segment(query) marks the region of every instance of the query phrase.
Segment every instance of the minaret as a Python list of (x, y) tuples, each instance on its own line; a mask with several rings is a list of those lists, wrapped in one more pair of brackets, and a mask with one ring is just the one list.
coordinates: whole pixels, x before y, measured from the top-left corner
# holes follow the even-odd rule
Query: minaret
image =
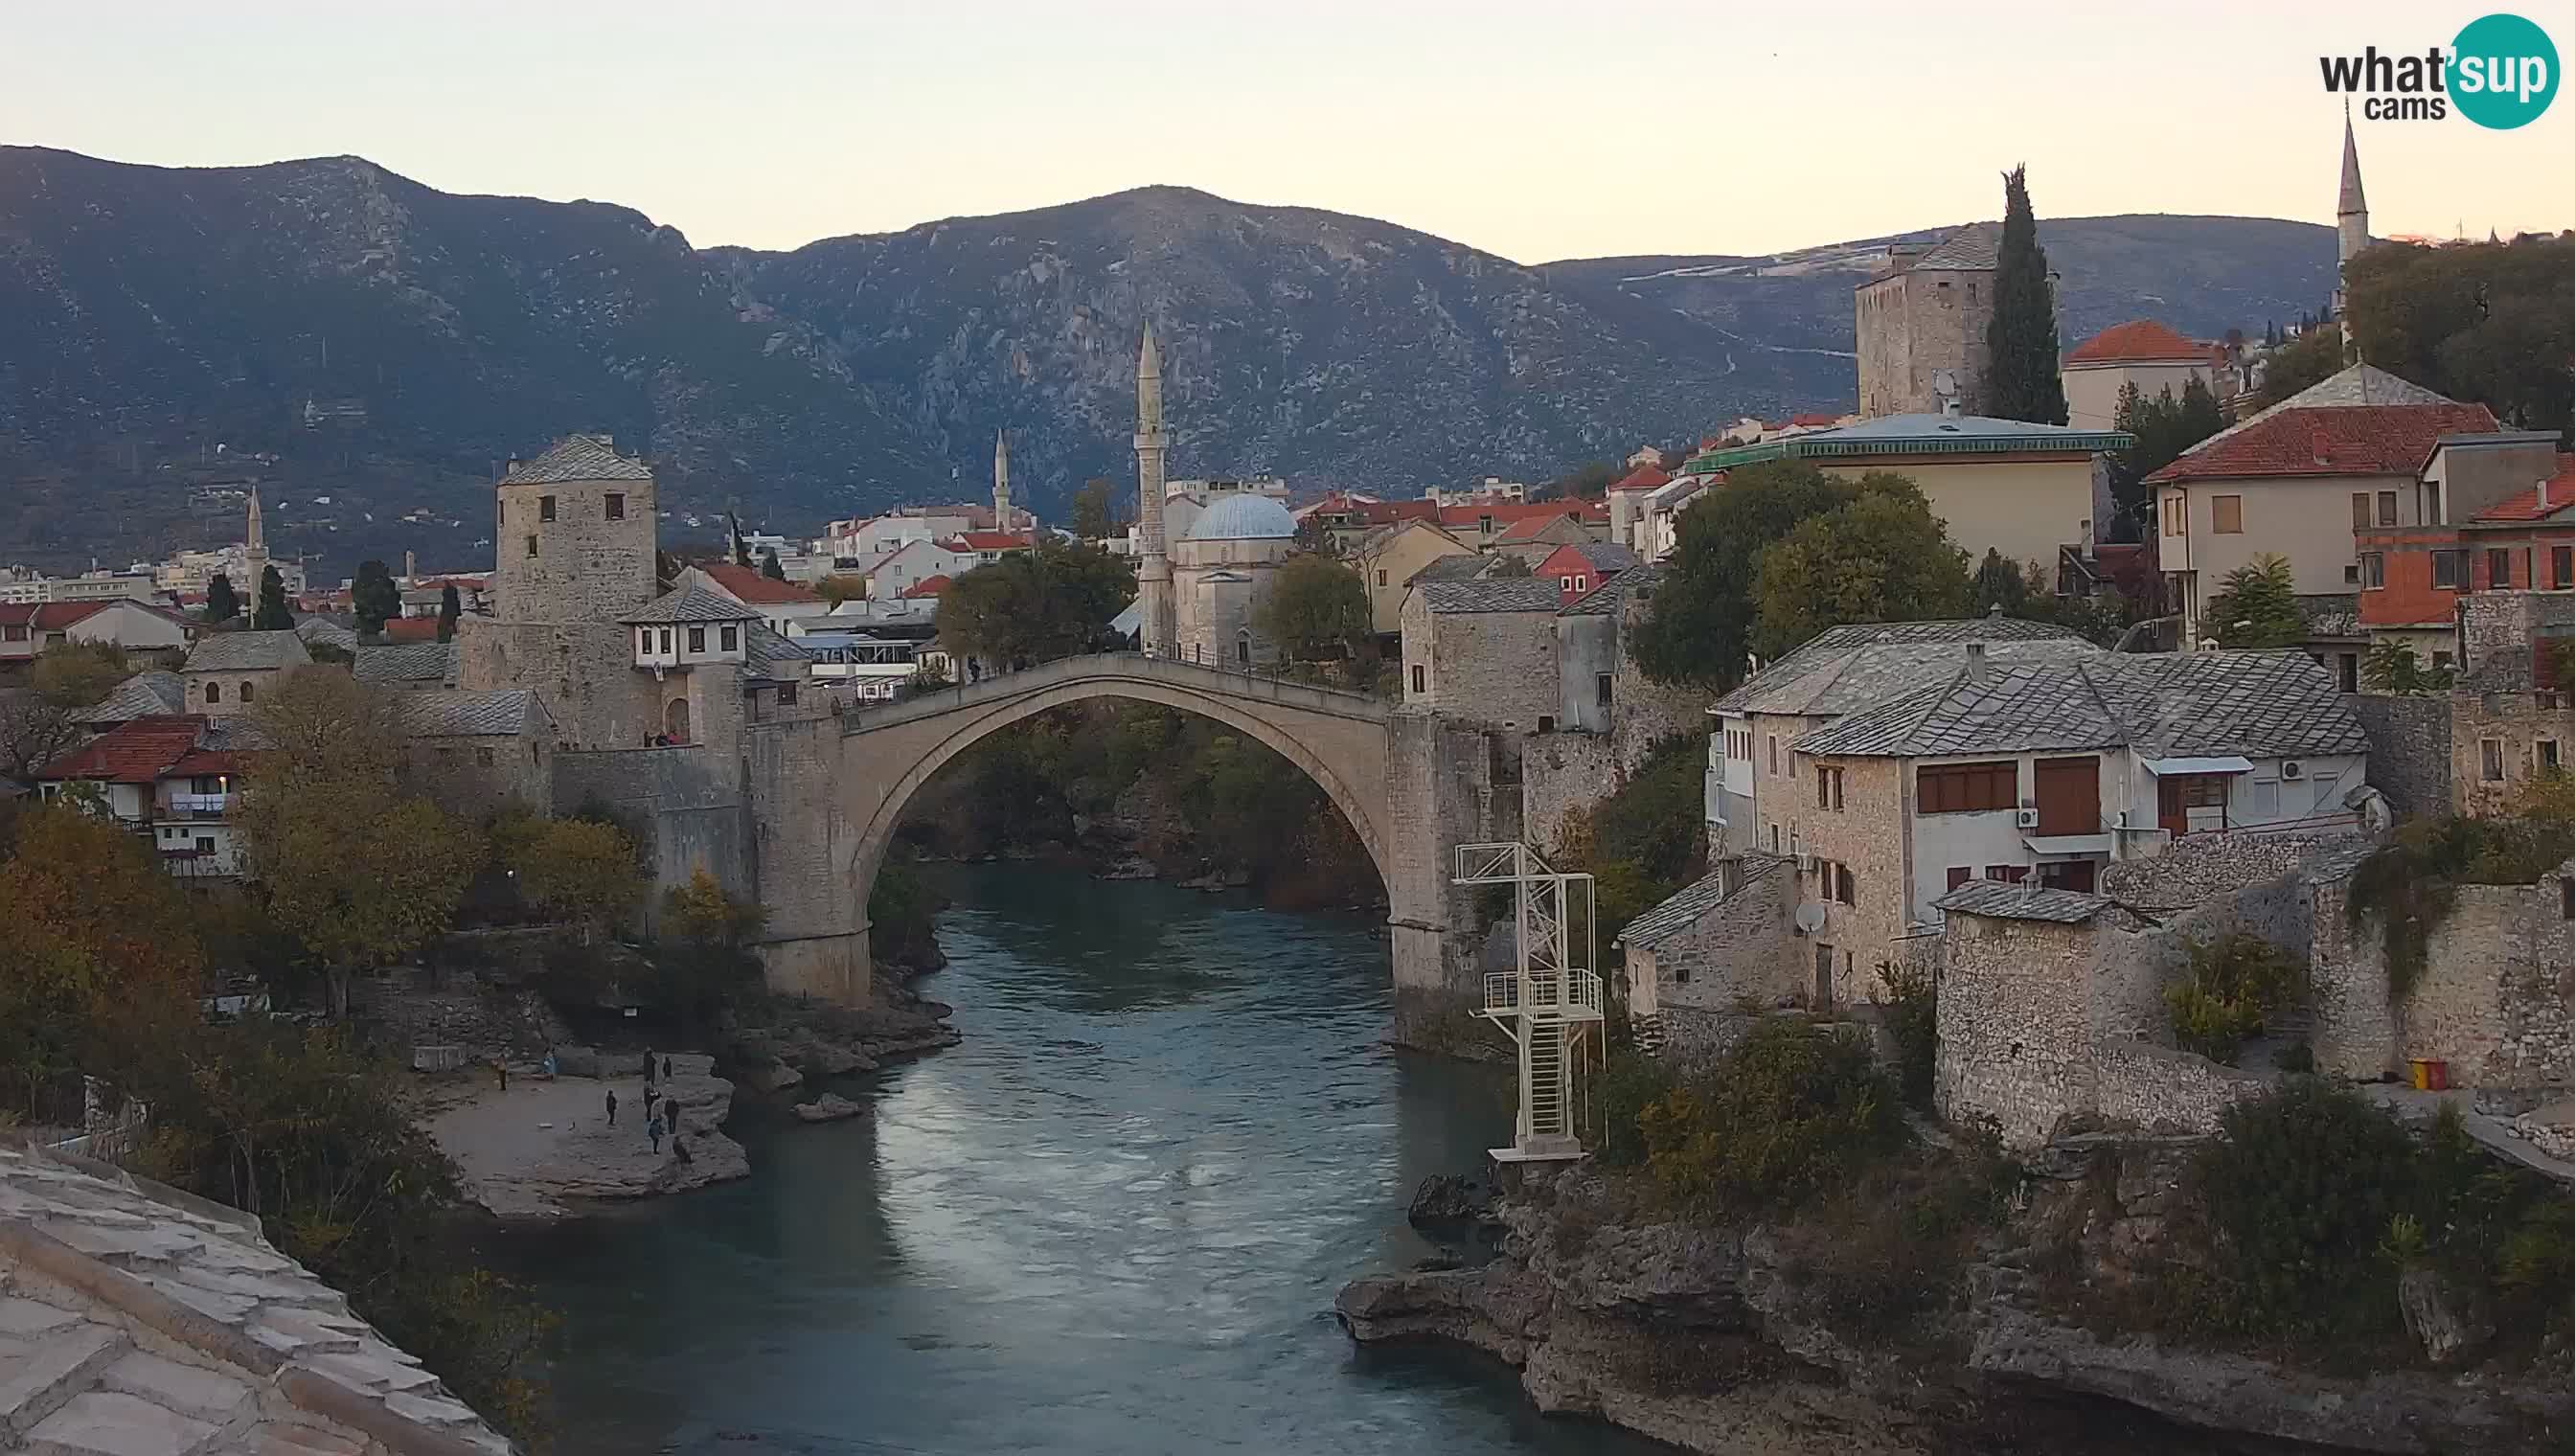
[(2344, 316), (2346, 302), (2346, 277), (2348, 266), (2369, 244), (2368, 213), (2357, 155), (2355, 139), (2347, 102), (2337, 210), (2337, 284), (2333, 297), (2333, 311), (2338, 321)]
[(1139, 537), (1140, 541), (1139, 599), (1143, 607), (1141, 637), (1145, 653), (1169, 657), (1174, 650), (1175, 630), (1170, 571), (1163, 524), (1167, 438), (1164, 432), (1161, 365), (1154, 334), (1149, 322), (1144, 331), (1138, 374), (1138, 427), (1135, 441), (1140, 483)]
[(997, 431), (994, 471), (993, 499), (994, 505), (994, 531), (1005, 532), (1012, 530), (1012, 513), (1009, 485), (1009, 456), (1006, 432)]
[(254, 610), (258, 603), (262, 577), (268, 564), (268, 553), (265, 545), (262, 512), (257, 489), (255, 485), (249, 491), (244, 546), (245, 574), (249, 580), (238, 590)]

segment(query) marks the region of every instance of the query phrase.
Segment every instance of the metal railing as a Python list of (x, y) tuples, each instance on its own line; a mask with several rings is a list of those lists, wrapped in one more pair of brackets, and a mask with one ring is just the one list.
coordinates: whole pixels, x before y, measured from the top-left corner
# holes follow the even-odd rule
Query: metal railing
[(1515, 972), (1495, 972), (1484, 975), (1484, 1009), (1489, 1012), (1527, 1011), (1536, 1016), (1556, 1011), (1565, 1019), (1591, 1019), (1602, 1015), (1602, 982), (1593, 971), (1575, 970), (1562, 974), (1532, 972), (1527, 978), (1528, 999), (1524, 1004), (1520, 997), (1521, 977)]

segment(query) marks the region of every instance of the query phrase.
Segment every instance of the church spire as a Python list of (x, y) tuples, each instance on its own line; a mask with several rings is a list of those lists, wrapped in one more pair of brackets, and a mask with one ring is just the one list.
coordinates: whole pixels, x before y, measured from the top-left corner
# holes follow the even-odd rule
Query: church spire
[(993, 496), (994, 508), (994, 531), (1003, 532), (1013, 530), (1013, 518), (1009, 482), (1009, 454), (1006, 431), (997, 431), (995, 452)]

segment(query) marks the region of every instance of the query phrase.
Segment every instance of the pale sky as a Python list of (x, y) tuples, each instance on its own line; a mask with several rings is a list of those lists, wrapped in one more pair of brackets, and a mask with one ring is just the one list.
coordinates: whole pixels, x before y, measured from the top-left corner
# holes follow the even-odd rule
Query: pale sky
[[(15, 0), (0, 23), (0, 139), (159, 165), (228, 165), (353, 152), (444, 190), (619, 202), (682, 229), (694, 243), (779, 248), (953, 216), (1022, 210), (1155, 182), (1378, 217), (1531, 263), (1612, 253), (1758, 253), (1998, 215), (2000, 169), (2026, 160), (2039, 214), (2218, 213), (2332, 221), (2341, 114), (2319, 84), (2318, 53), (2444, 45), (2488, 4), (2222, 0), (1729, 4), (1649, 1), (1112, 0), (670, 4), (463, 0), (434, 4)], [(2360, 144), (2376, 234), (2575, 228), (2575, 85), (2537, 123), (2509, 133), (2464, 121), (2361, 123)], [(2575, 3), (2520, 3), (2575, 66)]]

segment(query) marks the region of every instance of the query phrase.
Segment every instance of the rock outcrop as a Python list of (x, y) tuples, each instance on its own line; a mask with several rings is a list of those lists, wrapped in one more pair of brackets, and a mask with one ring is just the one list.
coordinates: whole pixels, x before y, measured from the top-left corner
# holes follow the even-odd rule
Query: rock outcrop
[[(620, 1057), (603, 1060), (608, 1077), (514, 1078), (509, 1091), (484, 1090), (433, 1113), (425, 1125), (458, 1166), (467, 1196), (498, 1218), (547, 1219), (578, 1213), (586, 1203), (623, 1201), (692, 1189), (749, 1174), (747, 1152), (720, 1129), (732, 1110), (733, 1083), (713, 1074), (713, 1057), (702, 1053), (668, 1053), (672, 1076), (658, 1079), (648, 1106), (639, 1054), (625, 1067)], [(667, 1130), (657, 1149), (647, 1131), (653, 1114), (665, 1112), (667, 1103), (676, 1103), (677, 1132)], [(614, 1090), (619, 1110), (612, 1122), (605, 1099)]]

